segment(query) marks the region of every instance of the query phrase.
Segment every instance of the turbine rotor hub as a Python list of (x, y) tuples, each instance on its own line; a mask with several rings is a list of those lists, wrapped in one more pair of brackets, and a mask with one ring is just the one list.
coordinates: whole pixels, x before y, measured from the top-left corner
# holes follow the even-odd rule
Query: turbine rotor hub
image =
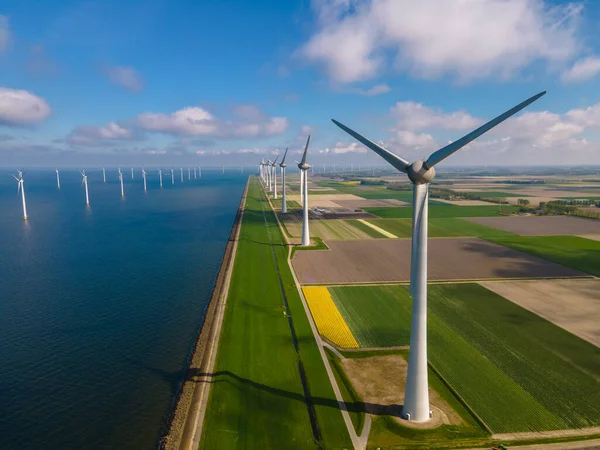
[(299, 163), (298, 168), (305, 171), (309, 169), (311, 167), (310, 164), (306, 163), (300, 164)]
[(281, 162), (280, 167), (284, 168), (288, 166), (287, 165), (286, 163), (282, 163)]
[(423, 160), (417, 160), (408, 166), (407, 171), (408, 176), (411, 181), (415, 184), (426, 184), (430, 182), (434, 179), (436, 173), (434, 167), (427, 169)]

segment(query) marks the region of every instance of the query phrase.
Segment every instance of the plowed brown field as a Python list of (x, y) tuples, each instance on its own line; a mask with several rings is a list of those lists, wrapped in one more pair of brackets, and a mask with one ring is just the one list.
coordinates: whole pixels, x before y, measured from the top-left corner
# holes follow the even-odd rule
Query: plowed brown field
[(600, 233), (600, 222), (589, 219), (563, 216), (513, 216), (509, 217), (477, 217), (466, 218), (464, 219), (482, 225), (525, 236), (566, 235), (576, 235)]

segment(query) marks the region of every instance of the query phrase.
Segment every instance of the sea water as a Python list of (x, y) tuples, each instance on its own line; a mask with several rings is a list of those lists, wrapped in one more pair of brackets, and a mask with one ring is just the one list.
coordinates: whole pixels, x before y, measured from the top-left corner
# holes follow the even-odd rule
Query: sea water
[(85, 191), (78, 171), (61, 171), (61, 189), (57, 189), (55, 170), (25, 170), (24, 177), (29, 220), (24, 221), (17, 184), (6, 169), (0, 173), (0, 206), (0, 449), (109, 449), (154, 449), (165, 429), (207, 306), (246, 180), (243, 174), (204, 170), (200, 179), (185, 180), (182, 185), (177, 170), (173, 186), (168, 172), (163, 172), (164, 188), (160, 190), (157, 171), (148, 169), (148, 190), (145, 194), (139, 168), (132, 181), (130, 169), (123, 169), (125, 197), (121, 198), (117, 170), (108, 168), (104, 184), (101, 169), (88, 170), (90, 206), (85, 206)]

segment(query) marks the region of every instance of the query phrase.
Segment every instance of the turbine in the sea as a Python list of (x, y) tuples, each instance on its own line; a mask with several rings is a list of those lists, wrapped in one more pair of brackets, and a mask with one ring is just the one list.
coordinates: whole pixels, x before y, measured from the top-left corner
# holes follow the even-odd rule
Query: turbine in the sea
[(285, 160), (287, 153), (288, 149), (286, 148), (282, 161), (280, 164), (282, 179), (282, 213), (287, 213), (286, 196), (286, 185), (285, 174), (287, 165), (285, 164)]
[(58, 168), (56, 168), (55, 171), (56, 171), (57, 183), (57, 188), (60, 189), (60, 177)]
[(131, 178), (133, 181), (134, 177), (134, 169), (132, 166), (131, 171)]
[(309, 134), (307, 141), (301, 162), (297, 165), (301, 173), (301, 184), (303, 192), (303, 218), (302, 237), (301, 246), (310, 246), (309, 224), (308, 211), (308, 194), (307, 196), (308, 188), (307, 180), (308, 178), (308, 171), (311, 167), (306, 161), (307, 156), (307, 152), (310, 140), (310, 136)]
[(187, 170), (188, 172), (188, 180), (191, 180), (191, 170), (188, 166)]
[(184, 168), (180, 168), (180, 180), (182, 184), (184, 182), (183, 169)]
[(105, 168), (102, 169), (103, 173), (103, 182), (106, 183), (106, 175)]
[(12, 175), (18, 183), (18, 194), (20, 191), (22, 200), (23, 216), (24, 220), (27, 220), (28, 218), (26, 205), (26, 201), (24, 189), (24, 181), (22, 171), (18, 171), (18, 176), (16, 176)]
[(201, 168), (199, 165), (198, 170), (198, 174), (199, 178), (201, 178), (202, 172), (201, 173)]
[(160, 188), (164, 187), (163, 186), (162, 170), (159, 168), (157, 169), (159, 176), (159, 180)]
[(148, 192), (147, 191), (146, 172), (143, 166), (142, 169), (142, 174), (143, 182), (144, 192)]
[(412, 237), (411, 257), (410, 292), (413, 299), (409, 358), (403, 412), (405, 418), (415, 421), (427, 421), (430, 417), (427, 363), (427, 243), (428, 221), (428, 186), (435, 176), (434, 166), (477, 138), (544, 95), (544, 91), (521, 103), (463, 137), (432, 153), (426, 161), (418, 160), (411, 163), (394, 154), (337, 121), (332, 119), (336, 125), (379, 155), (399, 171), (406, 173), (413, 185)]
[(88, 182), (88, 178), (85, 172), (85, 170), (82, 170), (81, 174), (82, 176), (82, 186), (85, 186), (86, 205), (88, 205), (90, 204), (89, 199)]
[(171, 169), (171, 173), (172, 185), (174, 184), (174, 169)]
[(124, 190), (123, 175), (119, 167), (118, 169), (118, 174), (120, 182), (121, 192), (121, 196), (124, 197)]

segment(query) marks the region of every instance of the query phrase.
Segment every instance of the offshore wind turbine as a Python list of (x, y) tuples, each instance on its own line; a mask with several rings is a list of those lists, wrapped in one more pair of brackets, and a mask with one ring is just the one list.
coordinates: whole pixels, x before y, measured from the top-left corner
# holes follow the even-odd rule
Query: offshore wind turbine
[(194, 179), (197, 179), (197, 169), (198, 168), (194, 167)]
[(187, 172), (188, 170), (188, 180), (191, 180), (191, 170), (188, 166)]
[(287, 153), (288, 149), (286, 148), (282, 161), (280, 164), (282, 179), (282, 213), (287, 213), (286, 196), (286, 192), (285, 171), (286, 167), (285, 160)]
[(184, 182), (183, 169), (184, 168), (180, 168), (180, 175), (181, 183), (183, 183)]
[(157, 170), (159, 175), (159, 178), (160, 188), (164, 187), (163, 186), (162, 171), (159, 167)]
[(146, 174), (144, 167), (142, 167), (142, 174), (143, 182), (144, 192), (147, 192)]
[(18, 177), (12, 175), (18, 183), (18, 194), (20, 191), (22, 200), (23, 215), (23, 219), (26, 220), (28, 219), (27, 213), (26, 202), (25, 194), (24, 189), (24, 181), (22, 173), (22, 171), (18, 171)]
[(174, 169), (171, 169), (171, 173), (172, 185), (174, 184)]
[(57, 184), (57, 188), (60, 189), (60, 177), (58, 168), (54, 169), (56, 170)]
[(132, 166), (131, 171), (131, 178), (133, 181), (134, 177), (134, 169)]
[(105, 168), (102, 168), (103, 174), (103, 182), (106, 183), (106, 175)]
[(311, 166), (306, 162), (307, 152), (310, 140), (310, 136), (309, 134), (307, 141), (301, 162), (297, 165), (302, 174), (301, 179), (301, 183), (304, 184), (303, 191), (303, 216), (302, 239), (301, 246), (309, 246), (310, 244), (309, 226), (308, 213), (308, 198), (307, 194), (308, 188), (307, 186), (308, 170)]
[(121, 192), (121, 196), (124, 197), (124, 188), (123, 179), (123, 175), (119, 167), (118, 169), (118, 173), (120, 182)]
[(276, 199), (277, 199), (277, 186), (276, 179), (277, 181), (276, 172), (277, 162), (278, 156), (277, 156), (272, 164), (271, 168), (270, 168), (273, 175), (273, 181), (274, 179), (273, 188), (274, 195), (273, 198)]
[(82, 170), (81, 174), (82, 176), (82, 184), (85, 188), (86, 200), (86, 205), (88, 205), (90, 204), (89, 200), (88, 181), (87, 174), (86, 176), (85, 170)]
[(383, 158), (396, 169), (406, 174), (413, 184), (413, 200), (410, 293), (413, 298), (409, 358), (403, 409), (403, 416), (407, 419), (420, 422), (428, 420), (430, 416), (427, 365), (427, 243), (428, 221), (428, 186), (435, 176), (435, 166), (446, 158), (541, 97), (547, 92), (543, 91), (519, 104), (459, 139), (432, 153), (426, 161), (419, 160), (410, 163), (361, 135), (337, 121), (332, 119), (336, 125)]
[(199, 165), (198, 170), (199, 178), (201, 178), (202, 174), (201, 168)]

